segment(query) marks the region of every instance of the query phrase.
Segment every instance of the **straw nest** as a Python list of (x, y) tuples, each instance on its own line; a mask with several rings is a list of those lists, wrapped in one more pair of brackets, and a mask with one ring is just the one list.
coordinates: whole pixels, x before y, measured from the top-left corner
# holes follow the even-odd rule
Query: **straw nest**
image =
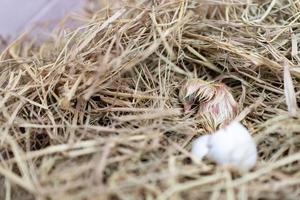
[[(297, 107), (300, 101), (300, 61), (298, 50), (300, 1), (287, 0), (245, 1), (240, 0), (162, 1), (134, 1), (118, 9), (104, 9), (100, 10), (88, 8), (85, 14), (75, 19), (82, 24), (78, 29), (62, 29), (55, 31), (48, 40), (39, 44), (22, 36), (2, 50), (0, 57), (0, 199), (196, 199), (300, 199), (300, 173), (300, 117)], [(259, 155), (257, 164), (251, 172), (243, 174), (227, 171), (207, 160), (195, 162), (190, 153), (191, 143), (195, 137), (206, 133), (200, 118), (191, 112), (184, 113), (178, 97), (179, 90), (184, 80), (197, 77), (207, 81), (216, 81), (226, 84), (239, 104), (240, 109), (238, 118), (251, 132), (257, 144)]]

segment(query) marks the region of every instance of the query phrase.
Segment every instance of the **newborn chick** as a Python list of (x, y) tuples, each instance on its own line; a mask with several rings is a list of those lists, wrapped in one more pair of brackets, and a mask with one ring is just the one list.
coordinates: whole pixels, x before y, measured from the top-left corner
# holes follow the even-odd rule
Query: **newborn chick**
[(224, 166), (228, 166), (238, 170), (238, 171), (243, 172), (249, 171), (256, 163), (257, 156), (257, 152), (256, 145), (247, 129), (240, 123), (236, 121), (234, 121), (227, 126), (210, 135), (201, 136), (195, 140), (192, 146), (192, 154), (201, 160), (205, 156), (220, 165)]
[(187, 79), (179, 91), (179, 98), (183, 105), (184, 111), (185, 112), (189, 111), (194, 104), (198, 109), (196, 117), (197, 116), (201, 118), (201, 124), (203, 128), (210, 132), (212, 132), (229, 124), (236, 116), (238, 112), (238, 104), (235, 100), (229, 89), (225, 84), (214, 82), (210, 82), (204, 81), (200, 79)]

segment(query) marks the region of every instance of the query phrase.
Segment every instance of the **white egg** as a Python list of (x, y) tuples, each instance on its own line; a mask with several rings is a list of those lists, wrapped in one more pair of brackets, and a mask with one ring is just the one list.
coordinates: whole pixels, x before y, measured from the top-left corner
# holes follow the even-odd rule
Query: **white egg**
[(248, 171), (255, 165), (257, 157), (257, 152), (256, 145), (249, 132), (241, 123), (235, 121), (230, 123), (227, 127), (221, 129), (214, 133), (210, 135), (201, 136), (194, 141), (192, 148), (192, 154), (197, 158), (201, 159), (206, 156), (213, 161), (220, 165), (229, 166), (234, 168), (242, 172)]

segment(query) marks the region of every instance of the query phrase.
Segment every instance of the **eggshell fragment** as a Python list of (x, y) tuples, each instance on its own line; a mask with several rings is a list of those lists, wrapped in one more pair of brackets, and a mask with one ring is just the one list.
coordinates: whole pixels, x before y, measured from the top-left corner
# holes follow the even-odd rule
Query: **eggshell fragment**
[(192, 148), (192, 154), (197, 158), (201, 159), (205, 156), (220, 165), (225, 166), (229, 166), (236, 169), (241, 172), (245, 172), (248, 171), (255, 165), (257, 157), (257, 152), (256, 145), (249, 132), (240, 122), (234, 121), (227, 126), (210, 135), (201, 136), (194, 141)]

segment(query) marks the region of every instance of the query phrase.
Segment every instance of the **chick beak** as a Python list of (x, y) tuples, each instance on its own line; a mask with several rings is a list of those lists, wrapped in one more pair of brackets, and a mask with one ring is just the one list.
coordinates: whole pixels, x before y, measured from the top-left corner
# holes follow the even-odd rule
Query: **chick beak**
[(192, 103), (187, 102), (183, 104), (183, 109), (184, 113), (186, 113), (191, 110), (192, 104)]

